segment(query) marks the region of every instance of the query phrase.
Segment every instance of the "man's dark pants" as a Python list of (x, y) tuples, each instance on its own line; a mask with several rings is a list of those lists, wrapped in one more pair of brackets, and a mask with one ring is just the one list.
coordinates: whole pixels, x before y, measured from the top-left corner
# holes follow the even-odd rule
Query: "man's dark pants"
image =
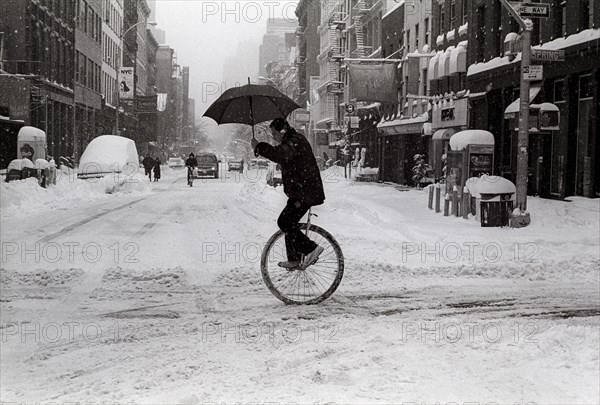
[(318, 245), (308, 238), (300, 228), (299, 222), (311, 206), (303, 203), (296, 199), (289, 199), (287, 204), (281, 213), (278, 219), (278, 225), (281, 231), (285, 233), (286, 248), (288, 261), (300, 261), (302, 254), (306, 255), (314, 250)]

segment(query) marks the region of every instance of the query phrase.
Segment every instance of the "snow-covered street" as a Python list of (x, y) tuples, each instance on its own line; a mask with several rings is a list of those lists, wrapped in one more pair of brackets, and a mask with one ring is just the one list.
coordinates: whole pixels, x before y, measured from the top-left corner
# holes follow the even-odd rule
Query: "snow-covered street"
[[(20, 403), (73, 402), (163, 404), (296, 402), (301, 403), (543, 403), (596, 404), (600, 395), (600, 235), (600, 200), (575, 197), (571, 203), (529, 197), (532, 225), (521, 229), (481, 227), (475, 220), (441, 216), (428, 209), (425, 190), (402, 191), (391, 185), (349, 182), (337, 166), (322, 173), (327, 199), (314, 221), (335, 235), (345, 254), (346, 267), (341, 286), (331, 298), (316, 306), (285, 306), (266, 289), (260, 274), (260, 250), (276, 228), (276, 219), (286, 200), (281, 187), (267, 187), (263, 173), (249, 171), (242, 175), (223, 171), (219, 179), (196, 180), (192, 189), (186, 185), (185, 172), (164, 168), (162, 181), (150, 184), (144, 177), (127, 190), (105, 195), (104, 185), (63, 178), (56, 187), (44, 189), (19, 182), (2, 185), (1, 359), (1, 401)], [(19, 204), (8, 194), (24, 193)]]

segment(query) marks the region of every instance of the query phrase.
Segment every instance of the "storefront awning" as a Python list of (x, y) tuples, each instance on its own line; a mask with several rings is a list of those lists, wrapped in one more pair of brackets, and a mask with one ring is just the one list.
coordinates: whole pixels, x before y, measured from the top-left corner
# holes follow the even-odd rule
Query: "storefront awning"
[(423, 126), (428, 120), (428, 114), (422, 114), (424, 115), (415, 118), (405, 119), (398, 119), (390, 121), (383, 122), (378, 125), (378, 131), (381, 136), (385, 136), (407, 134), (422, 134), (423, 130)]
[(438, 64), (441, 52), (439, 52), (436, 54), (430, 59), (428, 69), (428, 81), (437, 80), (438, 78)]
[(466, 73), (467, 69), (467, 51), (466, 47), (462, 46), (458, 46), (458, 47), (452, 50), (450, 54), (449, 63), (449, 69), (448, 74), (451, 75), (457, 73)]
[(453, 134), (456, 133), (456, 130), (452, 128), (446, 128), (444, 129), (440, 129), (435, 132), (432, 137), (432, 140), (446, 140), (450, 139)]
[[(518, 98), (510, 104), (505, 110), (504, 115), (505, 113), (505, 118), (511, 118), (512, 114), (518, 114), (520, 109), (520, 98)], [(529, 93), (529, 104), (533, 101), (541, 89), (541, 85), (531, 85)]]

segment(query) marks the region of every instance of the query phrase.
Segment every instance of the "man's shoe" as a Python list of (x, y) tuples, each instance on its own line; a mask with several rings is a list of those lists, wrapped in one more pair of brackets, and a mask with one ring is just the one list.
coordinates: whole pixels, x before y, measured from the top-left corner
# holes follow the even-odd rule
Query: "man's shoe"
[(298, 268), (301, 264), (301, 262), (299, 261), (286, 261), (284, 262), (280, 262), (279, 261), (278, 266), (284, 268), (289, 271), (292, 271)]
[(320, 246), (317, 246), (314, 250), (307, 255), (305, 256), (304, 260), (301, 265), (301, 269), (305, 269), (314, 264), (318, 261), (320, 255), (324, 250), (324, 248)]

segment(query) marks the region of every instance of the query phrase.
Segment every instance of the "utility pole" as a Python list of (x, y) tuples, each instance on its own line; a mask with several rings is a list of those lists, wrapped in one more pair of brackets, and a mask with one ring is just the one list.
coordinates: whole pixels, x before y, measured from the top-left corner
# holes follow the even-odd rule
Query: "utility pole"
[[(516, 204), (520, 211), (520, 215), (513, 220), (513, 226), (518, 227), (525, 227), (531, 222), (530, 215), (527, 211), (528, 157), (529, 128), (530, 88), (530, 81), (525, 79), (525, 74), (529, 72), (531, 60), (531, 36), (533, 28), (533, 24), (531, 20), (524, 20), (516, 9), (506, 0), (500, 0), (503, 5), (511, 15), (519, 24), (522, 30), (522, 54), (520, 74), (520, 95), (519, 120), (517, 162), (516, 195)], [(521, 8), (521, 3), (517, 3), (517, 7)], [(549, 6), (540, 4), (538, 6)]]

